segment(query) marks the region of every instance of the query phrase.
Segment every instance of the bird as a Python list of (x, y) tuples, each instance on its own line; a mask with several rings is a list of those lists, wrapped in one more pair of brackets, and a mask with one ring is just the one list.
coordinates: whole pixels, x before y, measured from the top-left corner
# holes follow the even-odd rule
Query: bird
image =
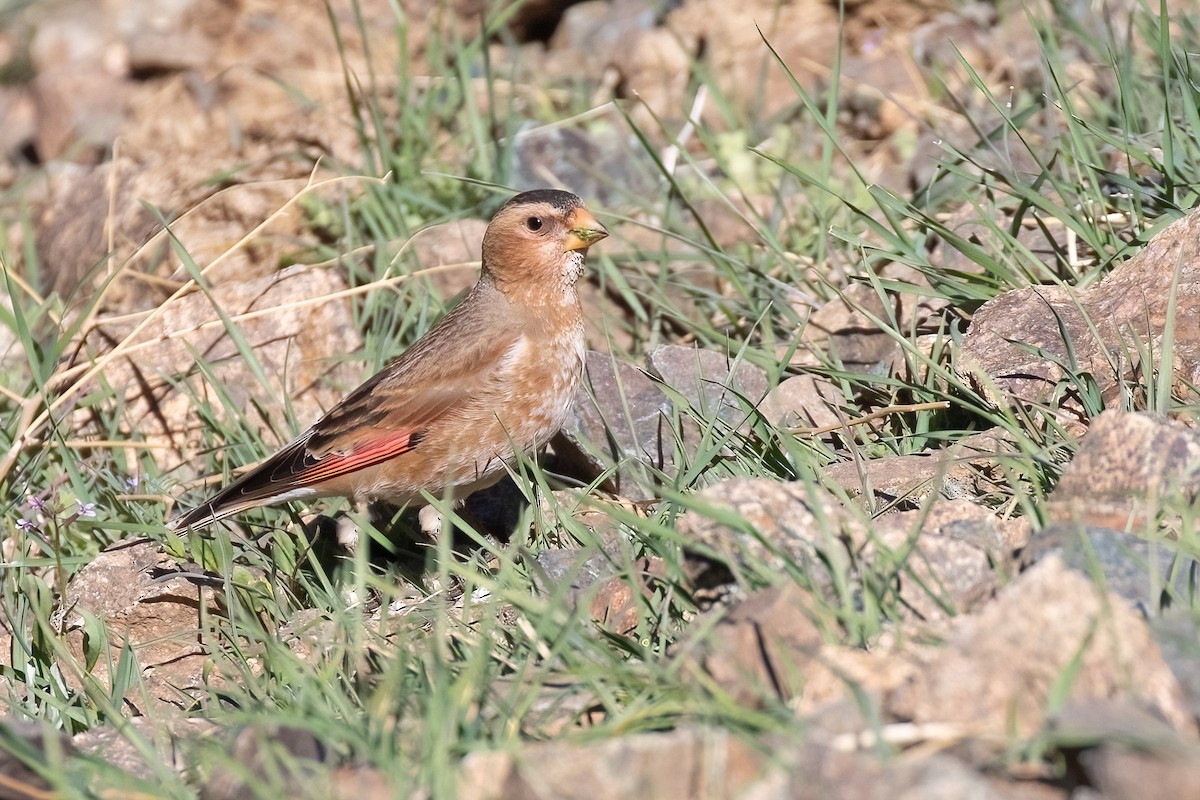
[(166, 523), (170, 531), (199, 528), (256, 507), (326, 496), (349, 496), (355, 503), (425, 504), (427, 495), (460, 500), (497, 482), (521, 455), (535, 453), (561, 428), (569, 412), (583, 368), (585, 351), (583, 311), (576, 285), (583, 274), (588, 248), (609, 234), (577, 196), (567, 191), (540, 189), (516, 194), (497, 210), (483, 234), (481, 275), (464, 300), (411, 346), (347, 396), (298, 437), (201, 504)]

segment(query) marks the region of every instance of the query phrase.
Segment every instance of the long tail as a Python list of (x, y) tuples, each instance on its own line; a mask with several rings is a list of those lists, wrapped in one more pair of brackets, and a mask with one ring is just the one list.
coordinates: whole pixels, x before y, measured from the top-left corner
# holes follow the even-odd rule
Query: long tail
[(330, 487), (330, 481), (403, 455), (419, 444), (423, 433), (414, 429), (383, 432), (362, 440), (356, 447), (344, 452), (312, 453), (307, 446), (313, 433), (311, 429), (267, 460), (220, 491), (207, 502), (171, 521), (167, 527), (172, 530), (203, 526), (254, 507), (321, 495), (321, 487)]
[(298, 498), (315, 496), (317, 492), (310, 486), (287, 484), (280, 477), (294, 472), (297, 464), (306, 458), (304, 438), (290, 444), (247, 473), (241, 476), (200, 505), (168, 522), (166, 526), (168, 530), (175, 531), (206, 526), (225, 518), (253, 508)]

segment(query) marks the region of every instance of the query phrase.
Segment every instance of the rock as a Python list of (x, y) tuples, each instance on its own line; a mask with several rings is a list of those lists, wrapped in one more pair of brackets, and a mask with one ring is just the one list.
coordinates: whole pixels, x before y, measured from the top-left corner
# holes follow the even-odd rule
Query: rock
[(0, 776), (7, 780), (0, 784), (0, 800), (22, 800), (55, 796), (52, 790), (57, 788), (45, 779), (45, 772), (57, 773), (63, 770), (64, 760), (74, 756), (77, 752), (68, 737), (45, 723), (19, 719), (5, 718), (0, 720)]
[[(578, 680), (576, 676), (564, 673), (557, 675), (544, 674), (533, 684), (523, 675), (499, 676), (490, 683), (489, 690), (496, 699), (496, 704), (489, 704), (484, 714), (497, 724), (512, 717), (506, 709), (523, 708), (521, 723), (522, 730), (535, 737), (554, 737), (579, 731), (581, 727), (588, 727), (602, 720), (607, 716), (602, 699), (597, 696), (595, 684), (585, 680)], [(506, 620), (505, 627), (515, 623)]]
[(952, 499), (985, 497), (992, 493), (994, 484), (1005, 480), (1004, 465), (1016, 452), (1008, 434), (1000, 429), (992, 429), (963, 439), (946, 448), (902, 456), (889, 456), (866, 460), (848, 461), (830, 465), (822, 470), (822, 477), (853, 497), (862, 497), (868, 509), (920, 507), (933, 494)]
[[(68, 587), (65, 605), (71, 611), (67, 618), (67, 641), (80, 664), (84, 663), (84, 639), (90, 628), (82, 613), (87, 612), (107, 629), (110, 652), (101, 655), (92, 670), (92, 676), (103, 684), (109, 680), (108, 667), (119, 663), (122, 647), (127, 641), (136, 657), (143, 692), (136, 685), (123, 700), (144, 714), (177, 708), (190, 690), (207, 691), (204, 672), (209, 650), (197, 642), (196, 617), (202, 597), (196, 584), (185, 577), (162, 578), (179, 572), (179, 566), (152, 541), (117, 543), (98, 555), (74, 577)], [(147, 701), (161, 705), (158, 709), (146, 708)], [(205, 593), (206, 601), (216, 601), (212, 593)], [(219, 613), (214, 605), (208, 613)]]
[(685, 728), (662, 733), (637, 734), (588, 744), (559, 742), (528, 744), (515, 751), (479, 751), (469, 754), (460, 765), (456, 795), (464, 800), (538, 800), (582, 798), (689, 797), (729, 800), (736, 798), (814, 800), (893, 800), (897, 798), (921, 798), (931, 800), (1002, 800), (1005, 796), (991, 788), (987, 779), (951, 755), (909, 756), (886, 761), (871, 753), (841, 751), (779, 736), (744, 743), (725, 730), (713, 728)]
[(669, 390), (680, 394), (699, 424), (717, 417), (737, 428), (749, 418), (748, 408), (758, 405), (767, 392), (768, 384), (766, 373), (760, 368), (744, 360), (736, 363), (723, 353), (713, 350), (675, 345), (661, 345), (648, 352), (647, 363), (649, 373), (660, 380)]
[(730, 478), (707, 488), (693, 496), (688, 510), (677, 520), (678, 533), (689, 543), (687, 556), (699, 581), (709, 569), (727, 570), (737, 580), (748, 574), (776, 580), (790, 574), (820, 592), (828, 592), (851, 571), (851, 559), (847, 538), (848, 532), (861, 530), (837, 500), (824, 489), (799, 481), (787, 483), (766, 479)]
[[(162, 302), (172, 286), (188, 278), (182, 262), (162, 232), (162, 219), (170, 222), (171, 234), (213, 286), (275, 276), (294, 253), (317, 243), (317, 235), (301, 213), (273, 215), (304, 188), (304, 181), (273, 181), (230, 187), (200, 200), (180, 216), (180, 199), (196, 189), (142, 153), (136, 158), (118, 153), (112, 162), (93, 167), (70, 164), (53, 164), (46, 169), (45, 195), (37, 202), (36, 237), (45, 286), (73, 303), (93, 299), (95, 291), (114, 269), (122, 272), (105, 291), (100, 311), (111, 313), (142, 312)], [(341, 188), (310, 191), (309, 200), (336, 202)], [(233, 247), (259, 225), (264, 226), (240, 248)]]
[(635, 591), (627, 579), (614, 575), (597, 588), (589, 607), (590, 617), (603, 628), (619, 635), (631, 636), (635, 634), (643, 618), (640, 605), (645, 602), (650, 593), (644, 586)]
[(632, 365), (605, 354), (589, 351), (586, 356), (584, 372), (569, 418), (551, 444), (561, 470), (587, 483), (605, 475), (605, 487), (629, 500), (647, 500), (654, 497), (653, 486), (659, 482), (658, 475), (671, 475), (675, 467), (675, 445), (670, 426), (672, 404), (657, 384)]
[(854, 415), (845, 413), (848, 403), (841, 391), (829, 380), (813, 374), (802, 374), (788, 378), (769, 391), (758, 406), (759, 411), (770, 424), (781, 427), (800, 427), (823, 428), (839, 424)]
[(726, 731), (718, 729), (684, 728), (668, 732), (629, 735), (591, 743), (551, 742), (527, 744), (515, 752), (479, 751), (466, 755), (459, 767), (456, 796), (464, 800), (584, 800), (624, 800), (635, 797), (676, 797), (684, 786), (686, 797), (727, 798), (745, 794), (765, 769), (765, 757)]
[[(945, 633), (945, 645), (914, 649), (911, 677), (887, 696), (884, 710), (896, 719), (950, 724), (973, 736), (1032, 736), (1042, 728), (1048, 708), (1061, 695), (1073, 703), (1120, 698), (1146, 707), (1184, 735), (1195, 736), (1195, 725), (1178, 685), (1143, 619), (1120, 598), (1101, 589), (1051, 555), (1002, 589), (996, 599), (976, 614), (956, 618)], [(1072, 678), (1067, 685), (1059, 686), (1066, 676)]]
[[(204, 422), (195, 413), (192, 397), (170, 384), (181, 377), (188, 377), (200, 397), (210, 393), (209, 383), (198, 376), (197, 359), (203, 358), (232, 408), (248, 408), (254, 403), (280, 410), (286, 397), (299, 427), (305, 426), (338, 401), (361, 373), (361, 368), (336, 358), (361, 348), (361, 341), (346, 298), (313, 304), (313, 300), (345, 289), (345, 283), (336, 272), (297, 266), (270, 277), (242, 283), (225, 283), (211, 287), (211, 296), (196, 291), (163, 306), (152, 321), (130, 342), (129, 355), (108, 362), (102, 378), (121, 394), (125, 429), (150, 442), (200, 448), (199, 428)], [(91, 356), (96, 359), (133, 333), (135, 321), (103, 322), (86, 337)], [(215, 303), (231, 318), (247, 312), (259, 315), (237, 322), (241, 338), (252, 351), (268, 383), (264, 386), (213, 308)], [(266, 432), (267, 439), (285, 443), (295, 431), (283, 425)], [(174, 450), (161, 450), (160, 465), (164, 470), (185, 460)], [(225, 413), (221, 399), (211, 403), (218, 414)], [(266, 421), (248, 418), (244, 421), (265, 427)], [(91, 418), (85, 414), (80, 418), (85, 425)]]
[[(278, 214), (307, 184), (306, 180), (271, 180), (234, 185), (199, 201), (171, 223), (171, 232), (187, 251), (192, 261), (205, 271), (205, 277), (212, 286), (275, 277), (296, 259), (296, 254), (316, 246), (319, 240), (315, 225), (294, 208), (284, 214)], [(335, 187), (308, 192), (300, 208), (349, 202), (357, 188)], [(163, 268), (171, 270), (172, 280), (185, 281), (189, 276), (180, 259), (171, 257)], [(155, 197), (170, 197), (165, 188), (153, 187)], [(162, 180), (162, 168), (146, 166)], [(252, 238), (242, 247), (233, 247), (253, 232)]]
[(1119, 530), (1073, 523), (1055, 523), (1046, 527), (1035, 536), (1024, 559), (1028, 563), (1033, 563), (1051, 553), (1057, 553), (1067, 565), (1092, 580), (1101, 581), (1107, 590), (1120, 596), (1147, 618), (1154, 618), (1173, 605), (1189, 606), (1190, 602), (1190, 577), (1196, 566), (1195, 560), (1183, 554), (1178, 544), (1170, 541), (1149, 541)]
[(340, 768), (333, 773), (331, 780), (332, 784), (331, 797), (335, 800), (393, 800), (396, 793), (395, 785), (382, 771), (365, 766), (357, 765)]
[(799, 695), (792, 699), (789, 706), (797, 715), (813, 724), (815, 733), (827, 744), (836, 745), (838, 737), (849, 737), (857, 743), (862, 734), (876, 729), (882, 720), (890, 720), (885, 707), (888, 698), (914, 680), (916, 671), (922, 667), (915, 653), (923, 653), (927, 646), (909, 641), (902, 647), (893, 636), (885, 634), (869, 651), (841, 644), (827, 644), (809, 661), (805, 682)]
[(1098, 789), (1105, 800), (1144, 800), (1151, 797), (1160, 798), (1200, 797), (1200, 754), (1194, 747), (1184, 752), (1166, 753), (1150, 752), (1113, 742), (1082, 755), (1081, 761), (1092, 785)]
[(1003, 800), (1003, 796), (977, 771), (951, 755), (906, 756), (888, 761), (869, 753), (839, 751), (820, 747), (801, 747), (786, 771), (787, 777), (771, 797), (792, 800), (896, 800)]
[[(960, 372), (996, 403), (1016, 402), (1035, 404), (1050, 402), (1071, 373), (1090, 375), (1102, 397), (1116, 399), (1125, 381), (1171, 369), (1176, 397), (1194, 397), (1193, 387), (1200, 383), (1200, 212), (1193, 212), (1159, 232), (1137, 255), (1120, 265), (1097, 284), (1084, 290), (1042, 284), (1008, 292), (984, 304), (975, 314), (961, 349)], [(1173, 325), (1172, 364), (1159, 363), (1167, 320)], [(1063, 407), (1071, 414), (1083, 414), (1083, 407), (1067, 402)], [(1154, 364), (1139, 363), (1139, 354), (1153, 354)]]
[(681, 41), (680, 37), (667, 28), (658, 27), (635, 33), (623, 46), (612, 51), (610, 57), (616, 71), (625, 85), (625, 94), (636, 98), (645, 104), (645, 109), (634, 107), (630, 115), (641, 130), (655, 130), (661, 123), (656, 122), (655, 117), (683, 120), (690, 73), (693, 62), (694, 43)]
[(1180, 423), (1145, 413), (1124, 413), (1108, 410), (1094, 419), (1078, 450), (1048, 500), (1050, 520), (1075, 522), (1123, 530), (1140, 527), (1162, 510), (1190, 503), (1200, 490), (1200, 433)]
[(511, 186), (518, 190), (552, 187), (564, 187), (602, 208), (616, 206), (630, 196), (643, 196), (656, 187), (659, 181), (659, 172), (643, 146), (628, 130), (622, 119), (616, 118), (603, 127), (592, 121), (589, 130), (555, 125), (527, 126), (515, 135), (511, 152)]
[[(894, 571), (899, 599), (907, 614), (926, 621), (970, 613), (985, 604), (1016, 569), (1014, 545), (1028, 525), (1002, 520), (989, 510), (966, 500), (934, 502), (929, 508), (886, 515), (878, 518), (875, 532), (862, 546), (857, 558), (866, 570), (875, 564), (879, 547), (886, 547), (889, 555), (882, 560), (890, 574)], [(890, 565), (894, 554), (904, 554), (903, 566), (897, 569)]]
[(508, 475), (493, 485), (473, 493), (468, 498), (464, 498), (462, 510), (478, 533), (492, 538), (500, 542), (508, 542), (517, 534), (524, 510), (529, 506), (526, 490)]
[[(115, 246), (120, 253), (130, 253), (148, 239), (159, 226), (159, 220), (139, 202), (139, 178), (131, 161), (121, 160), (94, 166), (61, 163), (49, 165), (46, 171), (46, 193), (44, 205), (37, 217), (35, 236), (43, 288), (56, 293), (70, 303), (91, 298), (95, 287), (109, 269), (97, 269), (97, 265), (103, 266), (109, 245), (106, 234), (110, 225)], [(150, 248), (142, 263), (147, 271), (153, 271), (164, 255), (164, 248)], [(109, 292), (110, 297), (130, 290), (119, 281)], [(128, 308), (139, 303), (117, 299), (109, 301), (119, 307)], [(165, 208), (163, 212), (168, 218), (173, 212)], [(140, 285), (135, 291), (146, 291)]]
[(238, 764), (239, 769), (219, 768), (213, 770), (201, 794), (203, 800), (239, 800), (254, 794), (252, 787), (269, 786), (290, 796), (331, 796), (328, 770), (321, 767), (331, 758), (324, 744), (309, 730), (283, 724), (277, 725), (251, 725), (240, 730), (229, 745), (225, 760)]
[(121, 131), (126, 119), (129, 93), (127, 85), (121, 80), (103, 72), (82, 72), (56, 70), (39, 73), (32, 86), (37, 114), (35, 144), (39, 161), (67, 158), (80, 163), (97, 164), (106, 159), (113, 141)]
[(677, 657), (685, 661), (685, 670), (700, 669), (739, 706), (757, 706), (767, 698), (785, 702), (800, 693), (806, 679), (808, 663), (819, 651), (823, 640), (822, 632), (812, 618), (817, 615), (813, 598), (796, 584), (791, 582), (752, 593), (732, 608), (709, 612), (721, 616), (715, 628), (701, 623), (695, 627), (703, 632), (699, 640), (677, 648)]
[(1150, 620), (1149, 624), (1161, 649), (1164, 658), (1180, 684), (1188, 707), (1194, 719), (1200, 722), (1200, 626), (1193, 617), (1190, 607), (1170, 609), (1161, 615)]
[[(878, 292), (869, 284), (853, 283), (815, 311), (809, 318), (802, 332), (803, 347), (797, 350), (791, 362), (796, 366), (816, 366), (830, 360), (851, 369), (863, 370), (892, 359), (900, 346), (896, 339), (881, 328), (875, 320), (889, 320), (889, 312)], [(893, 297), (886, 296), (891, 303), (899, 302)]]
[[(676, 38), (685, 53), (700, 56), (705, 73), (713, 75), (719, 92), (744, 104), (757, 103), (756, 113), (766, 119), (797, 102), (789, 79), (762, 42), (769, 41), (798, 84), (812, 91), (827, 77), (818, 65), (833, 64), (838, 38), (838, 16), (835, 8), (816, 0), (802, 0), (779, 5), (770, 0), (753, 0), (733, 7), (718, 0), (688, 0), (667, 13), (664, 26), (669, 35)], [(685, 105), (688, 71), (673, 71), (673, 61), (667, 61), (654, 70), (646, 68), (654, 62), (644, 54), (661, 47), (659, 39), (646, 37), (632, 40), (627, 50), (618, 53), (617, 65), (630, 89), (652, 102), (651, 110), (668, 121), (679, 118)], [(726, 123), (712, 109), (699, 122)], [(659, 87), (672, 87), (675, 91), (665, 92)]]
[(133, 716), (125, 719), (120, 728), (110, 724), (104, 724), (74, 735), (71, 740), (74, 747), (81, 753), (104, 763), (107, 767), (144, 781), (160, 779), (163, 764), (180, 771), (184, 768), (184, 756), (179, 745), (181, 739), (192, 739), (212, 735), (216, 730), (216, 724), (197, 717), (164, 719), (164, 714), (153, 717)]
[(420, 280), (445, 300), (449, 300), (477, 283), (482, 256), (482, 239), (487, 226), (487, 221), (469, 218), (435, 225), (417, 232), (411, 239), (415, 252), (415, 270), (429, 270), (429, 274), (421, 276)]
[[(178, 230), (195, 261), (204, 266), (211, 258), (210, 245), (224, 252), (267, 215), (245, 221), (246, 196), (264, 197), (285, 189), (293, 193), (308, 180), (333, 172), (312, 167), (317, 158), (345, 163), (358, 156), (360, 143), (348, 109), (344, 84), (327, 76), (344, 68), (366, 75), (364, 36), (380, 63), (392, 63), (399, 43), (393, 28), (397, 7), (390, 3), (366, 0), (351, 9), (243, 7), (209, 0), (135, 0), (101, 5), (84, 0), (32, 5), (15, 15), (33, 32), (29, 48), (32, 73), (22, 91), (32, 97), (33, 138), (40, 162), (64, 158), (92, 164), (112, 156), (114, 182), (99, 181), (100, 191), (71, 204), (86, 213), (81, 235), (69, 237), (82, 246), (73, 258), (84, 265), (122, 265), (145, 239), (141, 215), (156, 219), (147, 207), (157, 208), (171, 221), (184, 209), (194, 209)], [(237, 279), (276, 271), (283, 260), (319, 243), (307, 214), (292, 213), (275, 220), (271, 233), (226, 261)], [(69, 209), (58, 204), (75, 196), (68, 189), (44, 203), (59, 225), (71, 226)], [(27, 126), (20, 104), (3, 117), (15, 136)], [(425, 19), (424, 0), (405, 0), (402, 13)], [(418, 60), (423, 32), (415, 28), (406, 40)], [(340, 36), (330, 36), (330, 14), (338, 22)], [(145, 309), (148, 303), (119, 306), (121, 312)], [(280, 179), (300, 179), (290, 187), (271, 183)], [(73, 251), (66, 241), (58, 251), (66, 258)], [(80, 286), (68, 276), (59, 287)]]
[[(547, 549), (536, 555), (533, 579), (538, 591), (573, 609), (586, 606), (592, 618), (605, 629), (621, 635), (627, 635), (635, 631), (642, 618), (640, 606), (653, 592), (646, 582), (663, 576), (666, 567), (661, 559), (644, 557), (633, 563), (633, 575), (626, 576), (621, 566), (630, 557), (590, 548)], [(614, 543), (607, 550), (614, 550), (619, 546)]]
[(153, 75), (190, 70), (201, 70), (211, 62), (216, 49), (214, 42), (197, 24), (199, 17), (209, 11), (201, 7), (200, 0), (153, 0), (146, 2), (126, 2), (121, 4), (115, 20), (115, 25), (127, 50), (128, 68), (132, 74), (143, 79)]
[[(757, 246), (762, 244), (762, 234), (758, 227), (760, 220), (780, 213), (781, 200), (771, 196), (748, 196), (736, 195), (718, 198), (702, 199), (693, 202), (694, 214), (704, 225), (712, 239), (722, 251), (740, 252), (739, 245)], [(728, 287), (727, 277), (721, 276), (718, 286)], [(698, 261), (711, 272), (711, 264), (705, 265), (703, 261)]]
[(611, 558), (602, 551), (585, 548), (545, 549), (534, 557), (537, 568), (533, 575), (534, 586), (542, 593), (553, 593), (566, 586), (568, 596), (573, 595), (577, 589), (585, 589), (596, 584), (603, 575), (611, 572)]
[(654, 8), (638, 0), (584, 0), (568, 7), (548, 44), (551, 56), (561, 55), (568, 63), (572, 72), (577, 72), (580, 60), (587, 64), (588, 74), (598, 79), (626, 44), (639, 34), (654, 29), (656, 13)]
[(0, 188), (7, 189), (17, 178), (17, 168), (27, 159), (22, 151), (31, 144), (36, 132), (36, 111), (32, 93), (27, 87), (19, 86), (0, 85), (0, 116), (5, 122), (0, 131)]
[(51, 12), (48, 8), (38, 9), (38, 15), (34, 17), (33, 35), (29, 45), (29, 57), (35, 72), (42, 73), (67, 66), (88, 69), (105, 69), (117, 75), (120, 71), (120, 60), (109, 54), (118, 37), (115, 22), (106, 9), (84, 0), (67, 0)]
[(504, 0), (498, 3), (492, 3), (485, 0), (454, 0), (452, 6), (460, 17), (467, 20), (479, 19), (486, 13), (490, 15), (503, 15), (506, 29), (517, 42), (546, 41), (551, 37), (568, 7), (577, 0), (533, 0), (529, 2), (517, 2), (513, 0)]
[(597, 543), (581, 547), (562, 547), (543, 550), (536, 555), (532, 575), (535, 589), (556, 603), (564, 603), (571, 609), (585, 608), (593, 620), (606, 630), (619, 635), (631, 635), (641, 624), (646, 606), (667, 570), (661, 558), (649, 556), (636, 557), (617, 520), (601, 506), (592, 502), (580, 502), (579, 493), (573, 490), (560, 490), (541, 497), (541, 512), (545, 518), (557, 520), (563, 539)]
[(1049, 732), (1052, 737), (1075, 749), (1083, 749), (1077, 757), (1089, 784), (1100, 791), (1106, 800), (1133, 800), (1143, 798), (1200, 797), (1200, 746), (1194, 741), (1183, 738), (1159, 719), (1139, 708), (1125, 703), (1099, 701), (1083, 706), (1068, 704), (1054, 719)]
[(126, 124), (130, 86), (126, 81), (127, 65), (111, 15), (99, 5), (82, 0), (71, 0), (55, 14), (42, 13), (30, 46), (30, 57), (36, 73), (32, 83), (36, 112), (35, 144), (39, 160), (45, 162), (64, 157), (83, 163), (98, 163), (106, 157), (114, 140)]
[(954, 499), (972, 496), (972, 480), (974, 476), (968, 465), (958, 461), (953, 453), (948, 450), (901, 456), (889, 456), (861, 461), (848, 461), (830, 465), (823, 470), (823, 477), (846, 492), (850, 497), (862, 497), (870, 508), (882, 507), (915, 508), (924, 503), (933, 495)]

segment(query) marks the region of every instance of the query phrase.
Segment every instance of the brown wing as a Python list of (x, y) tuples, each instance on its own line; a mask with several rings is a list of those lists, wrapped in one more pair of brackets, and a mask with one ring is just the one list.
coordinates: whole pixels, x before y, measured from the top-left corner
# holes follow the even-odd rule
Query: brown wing
[(449, 327), (451, 313), (419, 342), (354, 391), (300, 437), (225, 488), (207, 502), (171, 522), (172, 529), (203, 525), (253, 507), (294, 498), (331, 480), (396, 458), (418, 447), (429, 426), (446, 415), (467, 409), (474, 403), (521, 334), (515, 329), (502, 327), (490, 336), (480, 336), (472, 329), (480, 314), (458, 314), (458, 323)]

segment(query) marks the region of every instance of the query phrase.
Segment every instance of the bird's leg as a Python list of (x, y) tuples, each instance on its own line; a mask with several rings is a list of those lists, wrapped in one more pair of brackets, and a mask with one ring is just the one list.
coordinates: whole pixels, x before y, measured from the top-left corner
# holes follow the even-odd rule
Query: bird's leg
[(443, 518), (441, 513), (434, 505), (426, 505), (421, 508), (418, 513), (418, 520), (420, 529), (423, 535), (431, 540), (436, 540), (442, 530), (443, 524)]
[[(466, 525), (482, 536), (491, 536), (491, 529), (471, 508), (467, 503), (467, 498), (454, 498), (452, 505), (454, 514)], [(436, 540), (443, 530), (444, 522), (443, 515), (434, 505), (425, 505), (418, 513), (418, 521), (422, 533), (431, 540)]]
[(351, 554), (357, 552), (361, 534), (360, 528), (356, 520), (351, 515), (343, 514), (336, 519), (336, 540), (339, 546)]

